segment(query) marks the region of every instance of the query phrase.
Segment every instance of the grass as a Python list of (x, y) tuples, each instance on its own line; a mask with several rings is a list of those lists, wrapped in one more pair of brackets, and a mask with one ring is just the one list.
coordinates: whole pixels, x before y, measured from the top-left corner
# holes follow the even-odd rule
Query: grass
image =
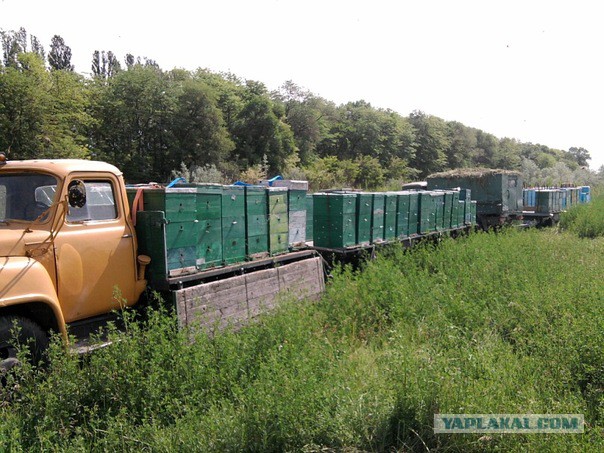
[[(212, 338), (179, 330), (173, 317), (158, 309), (143, 323), (127, 319), (127, 333), (113, 332), (120, 341), (81, 360), (64, 354), (59, 344), (52, 345), (50, 370), (43, 372), (25, 367), (2, 388), (4, 404), (0, 408), (0, 451), (95, 451), (116, 450), (171, 451), (263, 451), (343, 449), (378, 451), (404, 450), (475, 451), (507, 450), (592, 451), (604, 450), (604, 244), (604, 239), (585, 241), (574, 234), (547, 230), (475, 235), (407, 252), (397, 248), (356, 272), (346, 268), (338, 270), (324, 297), (315, 304), (286, 304), (278, 312), (235, 334), (227, 331)], [(433, 413), (584, 413), (588, 422), (585, 435), (433, 435)]]
[(593, 201), (588, 204), (578, 205), (572, 208), (567, 212), (562, 215), (560, 223), (560, 228), (574, 233), (583, 238), (592, 238), (604, 236), (604, 195), (594, 197)]

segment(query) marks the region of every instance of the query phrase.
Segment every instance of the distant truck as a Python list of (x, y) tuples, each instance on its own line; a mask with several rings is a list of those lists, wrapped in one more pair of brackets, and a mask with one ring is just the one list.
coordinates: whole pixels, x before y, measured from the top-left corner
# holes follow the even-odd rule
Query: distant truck
[(460, 169), (432, 174), (427, 177), (427, 190), (444, 189), (450, 189), (458, 187), (466, 188), (471, 190), (472, 200), (477, 201), (477, 211), (476, 216), (478, 224), (485, 229), (495, 226), (502, 225), (513, 219), (523, 220), (523, 181), (522, 176), (519, 172), (497, 169), (476, 168), (472, 169)]
[[(67, 342), (69, 332), (83, 337), (113, 317), (116, 309), (141, 303), (146, 288), (157, 289), (175, 306), (181, 324), (206, 323), (242, 323), (260, 313), (267, 306), (274, 305), (278, 294), (288, 291), (299, 297), (316, 295), (324, 289), (322, 261), (313, 250), (285, 251), (275, 256), (268, 255), (251, 261), (221, 263), (213, 267), (197, 266), (201, 261), (194, 256), (192, 266), (169, 265), (169, 254), (179, 254), (184, 248), (166, 250), (171, 237), (178, 241), (181, 235), (196, 235), (189, 228), (206, 228), (195, 217), (189, 225), (169, 229), (172, 215), (191, 216), (186, 210), (191, 206), (165, 195), (167, 202), (144, 215), (132, 211), (122, 173), (115, 167), (106, 163), (81, 160), (46, 160), (10, 161), (0, 152), (0, 370), (10, 369), (17, 362), (14, 333), (17, 326), (19, 343), (27, 343), (34, 359), (40, 359), (52, 332), (59, 332)], [(149, 268), (154, 268), (153, 278), (148, 282)], [(135, 226), (137, 216), (142, 220)]]

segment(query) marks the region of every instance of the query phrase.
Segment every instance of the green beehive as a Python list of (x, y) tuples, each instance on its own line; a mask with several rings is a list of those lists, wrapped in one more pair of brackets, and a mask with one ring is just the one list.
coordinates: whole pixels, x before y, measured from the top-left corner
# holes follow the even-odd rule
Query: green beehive
[(466, 204), (469, 204), (470, 202), (460, 200), (458, 201), (457, 218), (457, 226), (460, 227), (464, 227), (465, 225), (465, 210)]
[[(468, 202), (466, 202), (465, 207), (464, 217), (465, 221), (464, 223), (467, 225), (471, 225), (473, 222), (473, 218), (475, 218), (475, 212), (473, 217), (472, 208), (473, 210), (472, 204), (472, 200)], [(474, 205), (477, 206), (477, 203)]]
[(143, 205), (145, 211), (164, 211), (166, 219), (169, 223), (174, 222), (192, 222), (196, 220), (196, 188), (185, 187), (183, 188), (174, 188), (144, 189), (143, 196)]
[(477, 201), (471, 201), (470, 204), (470, 224), (474, 226), (477, 222)]
[(306, 197), (306, 242), (313, 242), (313, 208), (314, 204), (313, 203), (313, 194), (307, 194)]
[(420, 192), (414, 191), (410, 191), (409, 196), (409, 236), (418, 235), (420, 226), (419, 218)]
[(397, 211), (396, 234), (397, 238), (401, 239), (409, 237), (410, 232), (409, 227), (409, 214), (410, 196), (410, 192), (406, 191), (398, 192), (397, 196), (398, 200), (397, 205)]
[(451, 223), (453, 212), (453, 204), (454, 190), (446, 190), (444, 193), (443, 214), (442, 227), (445, 231), (451, 229)]
[(289, 248), (289, 233), (288, 210), (288, 189), (284, 187), (270, 187), (266, 189), (268, 206), (269, 252), (271, 255), (288, 252)]
[(434, 231), (436, 227), (436, 210), (437, 204), (432, 192), (428, 191), (421, 191), (419, 194), (419, 207), (418, 205), (419, 213), (418, 219), (419, 229), (419, 234), (425, 234)]
[(372, 208), (373, 204), (373, 194), (363, 192), (356, 194), (357, 214), (356, 225), (357, 229), (356, 236), (356, 241), (358, 244), (365, 245), (369, 244), (371, 240)]
[(457, 191), (453, 191), (452, 209), (451, 220), (451, 227), (453, 228), (457, 228), (460, 226), (459, 221), (459, 217), (458, 213), (459, 207), (459, 203), (460, 191), (455, 190)]
[(464, 201), (470, 202), (471, 200), (471, 190), (466, 188), (460, 188), (459, 191), (459, 200)]
[(556, 190), (545, 189), (541, 189), (536, 191), (536, 207), (535, 212), (540, 213), (551, 213), (556, 211)]
[(288, 240), (290, 245), (301, 244), (306, 242), (306, 227), (307, 221), (306, 198), (307, 190), (293, 189), (289, 188), (288, 192), (289, 214), (288, 212), (289, 232), (289, 236)]
[(372, 203), (372, 214), (371, 237), (371, 243), (376, 243), (384, 241), (384, 223), (385, 197), (383, 193), (372, 193), (373, 200)]
[(245, 190), (243, 186), (223, 186), (221, 201), (222, 215), (222, 232), (223, 262), (226, 264), (240, 262), (244, 261), (246, 256), (246, 243)]
[(396, 229), (397, 207), (398, 195), (394, 192), (386, 192), (384, 195), (385, 200), (384, 209), (384, 238), (387, 242), (396, 239)]
[(192, 268), (196, 267), (197, 224), (196, 199), (196, 188), (185, 188), (145, 189), (143, 195), (143, 205), (145, 211), (163, 211), (165, 216), (165, 240), (167, 267), (168, 272), (177, 269)]
[(445, 224), (444, 219), (445, 215), (445, 193), (442, 191), (432, 192), (432, 198), (435, 205), (435, 231), (441, 231), (445, 229)]
[(196, 261), (198, 269), (203, 269), (221, 265), (223, 261), (222, 248), (222, 185), (216, 185), (204, 184), (196, 186), (197, 194), (196, 198), (197, 216), (197, 228), (198, 232), (196, 250)]
[(249, 259), (268, 254), (268, 208), (266, 191), (266, 187), (262, 186), (246, 186), (245, 191), (246, 236), (246, 254)]
[(344, 193), (318, 193), (313, 196), (314, 203), (313, 222), (314, 245), (318, 247), (341, 248), (356, 245), (356, 194)]

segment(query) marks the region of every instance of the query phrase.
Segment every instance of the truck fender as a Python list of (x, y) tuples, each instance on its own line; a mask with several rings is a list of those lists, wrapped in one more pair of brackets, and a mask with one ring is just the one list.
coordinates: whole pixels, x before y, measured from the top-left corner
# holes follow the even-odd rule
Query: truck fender
[(26, 257), (0, 257), (0, 308), (13, 307), (34, 302), (47, 305), (52, 311), (56, 319), (56, 324), (62, 336), (67, 339), (66, 327), (54, 284), (50, 276), (42, 264), (34, 259)]

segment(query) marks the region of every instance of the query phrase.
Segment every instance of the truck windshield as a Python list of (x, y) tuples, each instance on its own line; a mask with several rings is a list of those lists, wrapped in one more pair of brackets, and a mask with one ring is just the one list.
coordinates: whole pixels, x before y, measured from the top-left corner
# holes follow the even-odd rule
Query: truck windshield
[[(31, 173), (0, 173), (0, 222), (15, 221), (31, 221), (35, 220), (47, 210), (51, 205), (55, 198), (57, 179), (50, 175)], [(45, 215), (40, 221), (46, 221), (49, 215)]]

